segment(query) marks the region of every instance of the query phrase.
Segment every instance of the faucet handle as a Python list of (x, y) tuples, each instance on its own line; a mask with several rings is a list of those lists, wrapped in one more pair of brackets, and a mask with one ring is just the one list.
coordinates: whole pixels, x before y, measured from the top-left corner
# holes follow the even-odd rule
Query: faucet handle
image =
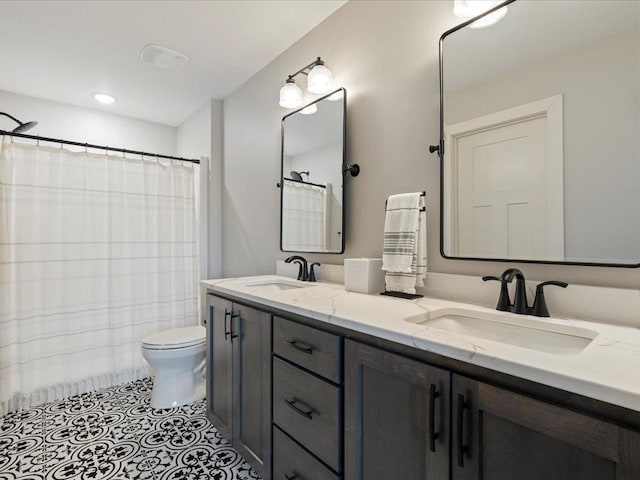
[(559, 281), (546, 281), (541, 283), (536, 286), (536, 293), (533, 305), (531, 309), (531, 314), (535, 316), (544, 317), (550, 317), (550, 315), (546, 302), (544, 294), (544, 287), (549, 285), (553, 286), (557, 286), (563, 288), (565, 288), (569, 285), (565, 282)]
[(494, 276), (484, 276), (483, 275), (482, 280), (486, 282), (487, 281), (502, 281), (502, 279), (498, 277)]
[(512, 305), (509, 296), (507, 281), (503, 278), (492, 276), (483, 276), (482, 279), (484, 281), (497, 281), (501, 283), (501, 288), (496, 310), (503, 311), (510, 311)]

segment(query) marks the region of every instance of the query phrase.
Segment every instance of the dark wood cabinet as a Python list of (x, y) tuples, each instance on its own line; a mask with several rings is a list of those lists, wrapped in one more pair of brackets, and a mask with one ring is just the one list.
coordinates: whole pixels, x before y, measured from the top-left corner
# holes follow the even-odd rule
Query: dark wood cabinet
[(272, 401), (274, 448), (274, 478), (305, 480), (331, 478), (339, 479), (343, 468), (343, 393), (342, 382), (343, 360), (343, 340), (340, 336), (278, 317), (273, 317), (273, 388)]
[(440, 480), (449, 479), (449, 398), (450, 376), (449, 372), (376, 348), (352, 341), (345, 341), (345, 479), (350, 480), (387, 480), (391, 479)]
[(233, 417), (232, 444), (264, 479), (270, 457), (270, 399), (271, 385), (270, 362), (271, 354), (270, 315), (242, 305), (234, 304), (233, 342)]
[(271, 444), (270, 440), (271, 362), (271, 315), (212, 295), (208, 295), (209, 318), (207, 324), (207, 410), (210, 421), (264, 479), (268, 479), (270, 475)]
[(453, 426), (452, 445), (452, 480), (541, 480), (640, 480), (640, 434), (608, 422), (529, 397), (454, 374), (452, 393)]
[(229, 339), (229, 332), (228, 327), (233, 306), (232, 302), (212, 295), (207, 295), (208, 310), (207, 333), (207, 380), (206, 384), (207, 408), (208, 416), (211, 422), (225, 438), (231, 439), (232, 417), (233, 413), (232, 390), (233, 365), (232, 344)]
[(318, 328), (321, 324), (283, 318), (208, 294), (207, 410), (210, 420), (252, 466), (262, 475), (263, 479), (286, 480), (386, 480), (395, 479), (432, 480), (640, 480), (640, 432), (624, 425), (637, 425), (610, 415), (607, 404), (587, 413), (559, 390), (549, 393), (549, 388), (532, 383), (524, 390), (520, 381), (504, 382), (504, 376), (488, 370), (478, 373), (423, 357), (420, 351), (371, 338), (352, 338), (350, 331)]

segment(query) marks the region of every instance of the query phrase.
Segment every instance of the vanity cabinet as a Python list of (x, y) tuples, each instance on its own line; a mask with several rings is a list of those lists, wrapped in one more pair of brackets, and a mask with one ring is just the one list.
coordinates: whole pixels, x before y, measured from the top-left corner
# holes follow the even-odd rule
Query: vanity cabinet
[(342, 359), (343, 339), (339, 336), (275, 316), (273, 322), (273, 433), (274, 479), (318, 480), (339, 478), (343, 468), (343, 414)]
[(207, 360), (206, 383), (207, 413), (211, 422), (225, 438), (230, 439), (232, 431), (232, 413), (233, 409), (232, 396), (233, 357), (232, 352), (232, 344), (229, 338), (228, 328), (229, 316), (233, 309), (233, 303), (224, 299), (208, 294), (207, 299), (207, 309), (208, 313), (207, 328)]
[(454, 374), (452, 393), (453, 422), (452, 461), (452, 480), (475, 480), (484, 478), (495, 480), (510, 480), (516, 478), (520, 480), (628, 480), (640, 478), (640, 434), (608, 422), (529, 397)]
[(487, 479), (494, 480), (637, 480), (640, 476), (640, 433), (607, 421), (460, 375), (374, 347), (349, 340), (345, 343), (345, 480), (383, 480), (391, 478), (471, 480)]
[(440, 480), (449, 478), (449, 405), (450, 373), (446, 371), (373, 347), (347, 340), (345, 344), (345, 478), (349, 480), (386, 480), (394, 478), (421, 480)]
[(234, 447), (264, 478), (268, 477), (271, 454), (270, 447), (270, 395), (271, 371), (270, 366), (271, 344), (271, 316), (261, 311), (208, 294), (209, 318), (207, 324), (208, 355), (207, 362), (207, 410), (209, 419), (225, 438), (229, 439)]
[(619, 416), (612, 416), (608, 404), (577, 403), (574, 395), (486, 370), (375, 337), (332, 326), (324, 327), (320, 322), (279, 311), (266, 312), (208, 294), (208, 361), (207, 408), (210, 420), (265, 480), (386, 480), (398, 478), (417, 480), (640, 480), (640, 432)]

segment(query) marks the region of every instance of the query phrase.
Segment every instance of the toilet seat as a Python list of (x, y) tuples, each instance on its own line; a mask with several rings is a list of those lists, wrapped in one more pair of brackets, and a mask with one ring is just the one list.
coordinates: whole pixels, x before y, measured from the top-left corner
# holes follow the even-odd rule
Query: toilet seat
[(154, 333), (143, 338), (142, 343), (142, 348), (154, 350), (170, 350), (190, 347), (206, 343), (206, 329), (201, 326), (194, 326), (172, 329)]

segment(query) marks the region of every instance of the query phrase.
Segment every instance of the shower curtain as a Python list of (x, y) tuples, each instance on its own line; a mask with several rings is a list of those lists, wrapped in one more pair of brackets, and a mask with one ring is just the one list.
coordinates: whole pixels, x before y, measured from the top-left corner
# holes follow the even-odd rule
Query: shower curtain
[(0, 417), (8, 412), (150, 375), (150, 369), (141, 355), (141, 339), (147, 334), (165, 329), (198, 324), (198, 258), (196, 202), (198, 195), (199, 166), (175, 161), (73, 152), (60, 148), (39, 147), (5, 141), (0, 146)]
[(283, 246), (285, 250), (296, 251), (314, 251), (321, 252), (327, 250), (327, 229), (328, 225), (327, 188), (284, 179), (283, 186), (283, 203), (282, 230), (287, 233), (283, 237)]

